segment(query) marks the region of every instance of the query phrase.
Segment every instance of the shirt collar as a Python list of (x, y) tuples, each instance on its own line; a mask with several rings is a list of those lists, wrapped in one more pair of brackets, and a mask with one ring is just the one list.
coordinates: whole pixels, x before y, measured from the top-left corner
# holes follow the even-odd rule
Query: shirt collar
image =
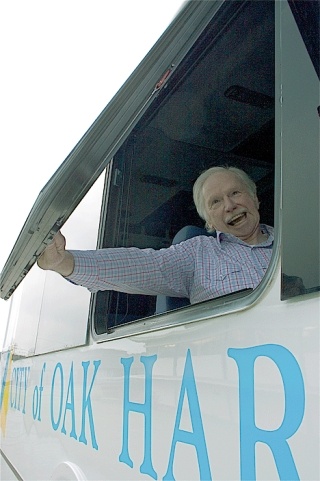
[[(247, 245), (247, 244), (235, 236), (231, 235), (233, 234), (224, 233), (220, 231), (216, 231), (216, 236), (217, 240), (221, 245), (222, 241), (227, 241), (240, 244)], [(268, 237), (265, 242), (264, 242), (258, 245), (260, 246), (267, 246), (272, 245), (272, 244), (274, 240), (274, 231), (273, 227), (265, 225), (266, 224), (260, 224), (260, 226), (262, 233), (267, 234), (268, 234)]]

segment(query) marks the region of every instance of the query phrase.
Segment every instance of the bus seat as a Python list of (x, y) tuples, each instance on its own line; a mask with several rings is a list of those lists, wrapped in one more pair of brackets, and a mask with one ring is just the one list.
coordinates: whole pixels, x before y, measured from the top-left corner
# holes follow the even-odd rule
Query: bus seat
[[(164, 313), (164, 312), (190, 305), (190, 302), (188, 298), (171, 297), (163, 295), (158, 295), (156, 303), (156, 314)], [(187, 225), (182, 228), (177, 233), (173, 239), (172, 244), (178, 244), (181, 242), (196, 236), (203, 235), (209, 236), (214, 234), (208, 232), (205, 228), (197, 227), (198, 226)]]

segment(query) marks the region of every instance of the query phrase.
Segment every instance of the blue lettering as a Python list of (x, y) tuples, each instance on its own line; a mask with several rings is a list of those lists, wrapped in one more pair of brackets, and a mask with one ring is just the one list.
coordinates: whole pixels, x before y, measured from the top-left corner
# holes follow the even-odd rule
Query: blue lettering
[[(70, 434), (70, 436), (77, 440), (77, 437), (75, 429), (75, 412), (74, 391), (74, 387), (73, 366), (73, 361), (70, 369), (70, 373), (68, 387), (67, 396), (64, 415), (63, 424), (61, 431), (62, 433), (66, 434), (65, 423), (67, 410), (70, 410), (71, 413), (72, 427)], [(70, 402), (69, 399), (69, 395), (70, 397)]]
[(39, 391), (37, 386), (35, 386), (33, 394), (33, 402), (32, 406), (33, 418), (35, 421), (37, 414), (38, 410), (39, 398)]
[[(19, 411), (20, 411), (22, 406), (22, 413), (25, 414), (26, 394), (29, 374), (30, 372), (30, 367), (15, 367), (12, 372), (11, 380), (10, 401), (10, 407)], [(4, 377), (3, 380), (4, 386), (6, 377)], [(21, 403), (22, 397), (23, 395), (23, 403)]]
[(15, 409), (19, 410), (20, 411), (21, 390), (21, 384), (22, 374), (23, 368), (19, 368), (19, 366), (16, 371), (17, 371), (17, 378), (16, 387), (16, 396)]
[(11, 409), (12, 408), (17, 409), (17, 391), (19, 372), (19, 368), (14, 368), (12, 372), (11, 383), (10, 402)]
[(30, 367), (26, 367), (25, 369), (24, 367), (24, 400), (22, 413), (25, 414), (26, 410), (25, 411), (26, 405), (26, 396), (28, 384), (28, 382), (30, 371)]
[[(63, 391), (63, 369), (61, 363), (57, 363), (55, 367), (52, 380), (51, 393), (51, 420), (52, 426), (55, 431), (58, 429), (60, 422), (62, 413)], [(54, 399), (56, 399), (55, 392), (55, 381), (57, 373), (57, 371), (60, 375), (60, 394), (59, 409), (59, 413), (56, 421), (54, 418)]]
[[(0, 409), (1, 411), (4, 401), (4, 395), (7, 382), (7, 378), (9, 370), (10, 358), (10, 352), (8, 352), (7, 355), (6, 364), (4, 369), (3, 374), (1, 389), (0, 405)], [(12, 404), (11, 397), (10, 395), (11, 406), (12, 408)]]
[[(188, 350), (185, 365), (178, 404), (177, 413), (174, 430), (167, 472), (163, 478), (164, 481), (174, 480), (173, 467), (176, 446), (177, 442), (193, 445), (196, 449), (198, 460), (200, 475), (200, 480), (212, 480), (205, 438), (200, 409), (194, 374), (190, 350)], [(192, 430), (191, 432), (180, 429), (180, 424), (182, 413), (184, 398), (187, 395), (191, 421), (192, 425)]]
[(90, 386), (87, 393), (87, 384), (88, 368), (90, 364), (90, 361), (82, 362), (83, 369), (84, 373), (83, 385), (82, 408), (82, 424), (81, 433), (78, 441), (87, 444), (87, 441), (85, 433), (85, 424), (86, 412), (88, 412), (89, 421), (91, 437), (92, 447), (98, 450), (98, 445), (96, 440), (92, 409), (91, 398), (91, 393), (94, 381), (99, 367), (101, 363), (100, 359), (99, 361), (93, 361), (94, 367), (94, 371)]
[[(287, 441), (298, 429), (304, 416), (305, 398), (303, 378), (299, 365), (291, 352), (282, 346), (269, 344), (267, 345), (241, 349), (228, 349), (228, 355), (236, 361), (239, 373), (239, 399), (240, 421), (240, 448), (241, 480), (256, 480), (255, 453), (255, 444), (259, 442), (267, 444), (272, 452), (280, 479), (293, 481), (300, 480), (290, 448)], [(259, 356), (268, 357), (275, 363), (282, 377), (285, 399), (285, 411), (283, 421), (279, 428), (273, 431), (268, 431), (258, 428), (255, 423), (254, 402), (254, 363)]]
[(129, 426), (129, 415), (130, 411), (144, 414), (145, 426), (144, 458), (140, 468), (140, 472), (148, 475), (157, 480), (157, 474), (153, 468), (151, 454), (151, 418), (152, 396), (152, 372), (153, 366), (158, 356), (154, 355), (152, 356), (141, 356), (140, 361), (144, 364), (145, 372), (145, 399), (144, 403), (138, 403), (130, 401), (129, 400), (130, 369), (133, 362), (133, 357), (129, 358), (121, 358), (121, 362), (124, 367), (124, 393), (123, 416), (123, 441), (122, 450), (118, 460), (126, 464), (132, 468), (134, 463), (130, 457), (128, 448)]
[(38, 415), (38, 421), (41, 421), (41, 409), (42, 401), (43, 383), (43, 378), (44, 372), (46, 368), (46, 364), (45, 362), (42, 368), (40, 380), (39, 391), (39, 398)]

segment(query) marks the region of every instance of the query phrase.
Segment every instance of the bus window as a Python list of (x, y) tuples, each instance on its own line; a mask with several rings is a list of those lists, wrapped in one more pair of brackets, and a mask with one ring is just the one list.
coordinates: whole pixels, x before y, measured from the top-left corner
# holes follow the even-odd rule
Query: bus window
[[(319, 163), (320, 155), (319, 130), (319, 107), (320, 103), (319, 76), (319, 2), (310, 2), (290, 2), (294, 15), (286, 15), (287, 20), (283, 28), (288, 29), (290, 34), (285, 35), (281, 46), (283, 75), (282, 131), (283, 189), (282, 266), (285, 277), (291, 284), (291, 289), (285, 289), (283, 284), (282, 300), (319, 290), (320, 242), (319, 236), (320, 230), (320, 201), (319, 197), (320, 183)], [(288, 9), (286, 2), (282, 7)]]
[[(53, 272), (43, 271), (35, 265), (18, 288), (13, 297), (9, 321), (10, 334), (14, 336), (13, 352), (17, 356), (26, 357), (86, 344), (89, 306), (90, 302), (90, 294), (87, 290), (78, 288)], [(81, 245), (83, 249), (94, 249), (96, 246), (104, 176), (102, 175), (96, 182), (71, 216), (64, 226), (63, 230), (68, 239), (68, 245)], [(6, 346), (10, 348), (11, 340), (7, 335)]]
[[(158, 96), (114, 158), (108, 174), (108, 181), (105, 191), (104, 225), (99, 247), (131, 246), (160, 248), (169, 246), (175, 234), (186, 225), (203, 226), (203, 222), (197, 215), (192, 199), (192, 187), (195, 180), (202, 171), (214, 165), (233, 165), (246, 171), (257, 184), (260, 203), (261, 222), (270, 225), (274, 223), (274, 40), (274, 3), (268, 0), (256, 2), (224, 2), (203, 33), (186, 57), (173, 72), (165, 88), (161, 90)], [(95, 293), (94, 308), (95, 333), (101, 334), (119, 325), (154, 314), (156, 309), (156, 298), (151, 296), (134, 295), (109, 291)]]
[(319, 30), (320, 12), (320, 5), (318, 0), (289, 0), (289, 4), (303, 40), (311, 60), (318, 75), (320, 78), (320, 34)]

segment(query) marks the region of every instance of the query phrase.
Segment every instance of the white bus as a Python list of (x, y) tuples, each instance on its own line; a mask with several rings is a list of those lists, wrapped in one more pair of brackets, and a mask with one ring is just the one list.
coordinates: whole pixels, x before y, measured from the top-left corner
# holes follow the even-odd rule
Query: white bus
[[(1, 297), (12, 301), (1, 363), (1, 480), (105, 480), (313, 480), (319, 480), (319, 126), (320, 117), (319, 72), (319, 1), (281, 0), (187, 1), (173, 22), (86, 133), (40, 193), (1, 273)], [(211, 165), (230, 164), (244, 169), (257, 183), (262, 223), (275, 226), (275, 239), (271, 261), (260, 286), (192, 305), (185, 299), (173, 299), (108, 291), (93, 293), (65, 281), (60, 275), (33, 266), (40, 253), (61, 227), (70, 248), (81, 249), (128, 246), (160, 248), (169, 246), (184, 226), (194, 226), (199, 234), (204, 229), (192, 203), (192, 186), (199, 173)]]

